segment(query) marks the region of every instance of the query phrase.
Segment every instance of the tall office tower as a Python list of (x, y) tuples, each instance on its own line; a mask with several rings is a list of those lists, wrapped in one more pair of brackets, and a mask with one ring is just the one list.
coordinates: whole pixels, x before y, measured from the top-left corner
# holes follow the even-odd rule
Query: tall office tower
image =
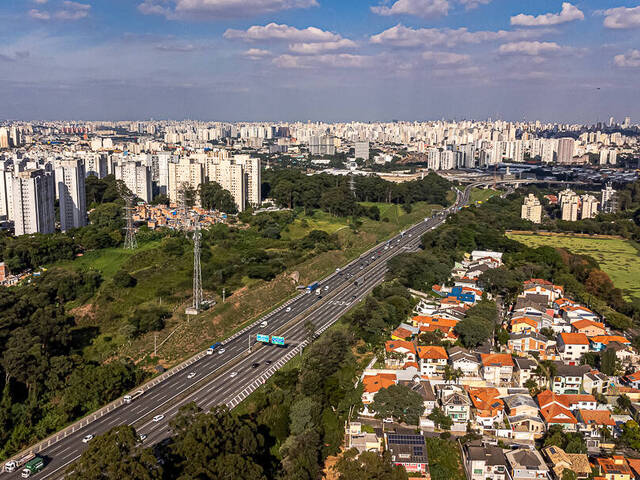
[(8, 149), (9, 147), (9, 132), (7, 128), (0, 128), (0, 149)]
[(599, 201), (592, 195), (587, 194), (582, 196), (581, 197), (581, 214), (580, 219), (586, 219), (595, 218), (598, 212)]
[(603, 212), (608, 213), (614, 213), (617, 209), (617, 204), (616, 191), (612, 188), (611, 184), (607, 184), (607, 186), (601, 192), (601, 208)]
[(440, 169), (440, 152), (438, 148), (429, 148), (427, 151), (427, 155), (428, 169), (436, 171)]
[(355, 145), (355, 159), (360, 158), (364, 160), (369, 160), (370, 150), (370, 146), (368, 141), (363, 141), (365, 142), (356, 142)]
[(536, 196), (532, 194), (528, 194), (525, 198), (521, 210), (521, 218), (532, 222), (537, 224), (541, 224), (542, 214), (542, 208), (541, 204), (539, 200)]
[(260, 205), (262, 201), (261, 194), (261, 162), (259, 158), (252, 158), (248, 155), (236, 155), (234, 158), (234, 162), (242, 166), (243, 168), (245, 195), (245, 200), (252, 206), (256, 206)]
[(561, 138), (558, 142), (558, 156), (557, 160), (559, 164), (567, 164), (571, 163), (574, 154), (575, 140), (572, 138)]
[[(169, 163), (168, 168), (168, 186), (169, 198), (172, 203), (178, 203), (179, 198), (179, 194), (182, 188), (187, 187), (197, 190), (204, 179), (204, 172), (203, 165), (187, 157), (182, 157), (178, 163)], [(195, 203), (200, 204), (199, 198), (197, 198)]]
[(120, 162), (115, 165), (114, 170), (116, 180), (122, 180), (130, 191), (144, 202), (151, 202), (152, 198), (152, 187), (151, 172), (149, 167), (140, 164), (140, 162), (130, 161), (128, 162)]
[(3, 218), (7, 220), (13, 220), (14, 216), (13, 207), (13, 197), (12, 193), (13, 175), (14, 168), (12, 161), (6, 160), (8, 161), (0, 161), (0, 218)]
[(613, 116), (612, 116), (609, 118), (608, 125), (610, 127), (614, 126), (615, 121)]
[(456, 158), (454, 152), (450, 150), (445, 150), (440, 153), (440, 170), (451, 170), (455, 168), (456, 164)]
[(12, 189), (13, 199), (15, 234), (17, 236), (26, 234), (43, 233), (53, 233), (55, 229), (55, 216), (54, 203), (55, 195), (54, 178), (52, 174), (41, 169), (31, 169), (16, 173), (13, 178)]
[(66, 160), (58, 162), (55, 168), (55, 185), (56, 195), (59, 200), (60, 214), (60, 227), (63, 232), (73, 228), (78, 228), (87, 225), (86, 193), (85, 190), (85, 173), (84, 164), (78, 160)]
[(631, 119), (628, 115), (627, 118), (626, 116), (622, 125), (623, 128), (629, 128), (631, 125)]
[(580, 202), (580, 197), (571, 190), (565, 190), (559, 194), (559, 201), (561, 209), (562, 220), (567, 221), (577, 221), (578, 217), (578, 213)]

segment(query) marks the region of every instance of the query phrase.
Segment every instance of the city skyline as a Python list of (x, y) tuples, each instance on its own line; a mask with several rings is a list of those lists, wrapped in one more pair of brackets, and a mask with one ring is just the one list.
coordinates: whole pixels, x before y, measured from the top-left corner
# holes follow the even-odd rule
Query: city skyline
[(150, 118), (244, 121), (363, 121), (502, 118), (513, 121), (534, 120), (590, 124), (610, 118), (640, 117), (640, 93), (636, 87), (640, 72), (640, 4), (626, 0), (604, 5), (596, 0), (569, 2), (547, 0), (515, 3), (504, 0), (412, 0), (339, 2), (335, 0), (120, 0), (110, 2), (55, 0), (10, 0), (0, 5), (0, 62), (4, 87), (0, 95), (6, 119), (127, 120)]

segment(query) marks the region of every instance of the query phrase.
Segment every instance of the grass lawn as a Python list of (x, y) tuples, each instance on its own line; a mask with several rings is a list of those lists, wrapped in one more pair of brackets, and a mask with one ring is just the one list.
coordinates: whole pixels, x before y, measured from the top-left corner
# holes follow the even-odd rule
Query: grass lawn
[(73, 260), (69, 260), (58, 262), (49, 266), (50, 267), (72, 268), (76, 270), (98, 270), (102, 275), (103, 279), (107, 280), (112, 278), (122, 265), (134, 255), (155, 248), (161, 244), (161, 240), (156, 240), (143, 243), (135, 250), (126, 250), (121, 247), (103, 249), (87, 252), (82, 257), (77, 257)]
[(466, 476), (463, 469), (460, 452), (458, 445), (454, 440), (442, 439), (440, 438), (426, 437), (426, 444), (431, 480), (466, 480)]
[(484, 202), (493, 196), (501, 194), (501, 192), (497, 190), (491, 189), (486, 189), (474, 188), (471, 192), (470, 197), (471, 203), (479, 202)]
[(581, 254), (590, 256), (597, 261), (601, 269), (609, 275), (616, 287), (622, 289), (627, 299), (640, 298), (640, 253), (633, 243), (627, 240), (612, 238), (589, 238), (570, 236), (552, 235), (508, 234), (509, 237), (532, 247), (545, 246), (564, 248), (574, 254)]

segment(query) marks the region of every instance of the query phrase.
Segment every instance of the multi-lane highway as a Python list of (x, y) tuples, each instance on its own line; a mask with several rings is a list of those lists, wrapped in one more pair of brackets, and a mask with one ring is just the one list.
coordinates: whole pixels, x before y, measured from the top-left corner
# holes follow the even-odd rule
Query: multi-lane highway
[[(226, 404), (233, 407), (301, 349), (308, 335), (308, 322), (312, 323), (316, 331), (322, 332), (385, 279), (386, 261), (402, 251), (418, 249), (421, 235), (441, 224), (448, 214), (469, 201), (470, 185), (465, 191), (457, 191), (456, 204), (408, 229), (401, 234), (379, 245), (321, 281), (317, 292), (303, 293), (223, 342), (223, 353), (216, 352), (212, 355), (200, 355), (188, 367), (147, 389), (143, 395), (129, 404), (118, 402), (112, 410), (93, 421), (60, 438), (53, 438), (39, 454), (47, 460), (45, 469), (33, 477), (39, 479), (60, 479), (69, 465), (80, 456), (88, 445), (81, 440), (87, 435), (101, 434), (118, 425), (134, 425), (138, 433), (145, 436), (144, 444), (150, 445), (170, 436), (169, 422), (183, 404), (194, 402), (205, 410), (219, 404)], [(288, 345), (284, 348), (273, 345), (256, 344), (256, 336), (260, 334), (284, 336)], [(5, 478), (19, 478), (19, 472), (3, 474)], [(259, 326), (266, 321), (267, 327)]]

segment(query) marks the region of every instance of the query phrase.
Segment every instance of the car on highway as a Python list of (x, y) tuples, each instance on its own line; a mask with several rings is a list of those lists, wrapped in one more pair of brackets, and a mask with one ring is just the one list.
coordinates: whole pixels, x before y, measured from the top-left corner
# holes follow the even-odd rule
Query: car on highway
[(291, 307), (287, 307), (285, 310), (286, 312), (290, 312), (291, 311)]
[(93, 439), (94, 437), (94, 435), (92, 434), (87, 434), (87, 435), (83, 437), (82, 441), (83, 443), (87, 443)]
[(237, 376), (238, 374), (238, 372), (236, 371), (234, 371), (230, 373), (230, 378), (233, 378)]
[(191, 379), (195, 377), (196, 376), (196, 372), (190, 372), (187, 376), (188, 379)]
[(328, 285), (324, 287), (325, 291), (329, 290), (329, 286)]
[(225, 353), (225, 349), (224, 348), (220, 348), (218, 351), (219, 356), (220, 355), (224, 353)]
[(264, 322), (261, 322), (259, 326), (262, 328), (267, 327), (268, 323), (267, 321), (262, 321)]
[(153, 422), (159, 422), (164, 419), (164, 415), (162, 414), (161, 414), (153, 417)]
[(265, 363), (266, 365), (270, 365), (272, 364), (272, 360), (266, 360)]
[(254, 369), (260, 366), (260, 363), (258, 362), (254, 362), (253, 364), (252, 362), (251, 368), (255, 368)]
[(338, 272), (342, 271), (341, 270), (338, 266), (335, 271)]
[(147, 437), (147, 435), (145, 434), (140, 434), (139, 436), (139, 440), (142, 441), (144, 441)]

